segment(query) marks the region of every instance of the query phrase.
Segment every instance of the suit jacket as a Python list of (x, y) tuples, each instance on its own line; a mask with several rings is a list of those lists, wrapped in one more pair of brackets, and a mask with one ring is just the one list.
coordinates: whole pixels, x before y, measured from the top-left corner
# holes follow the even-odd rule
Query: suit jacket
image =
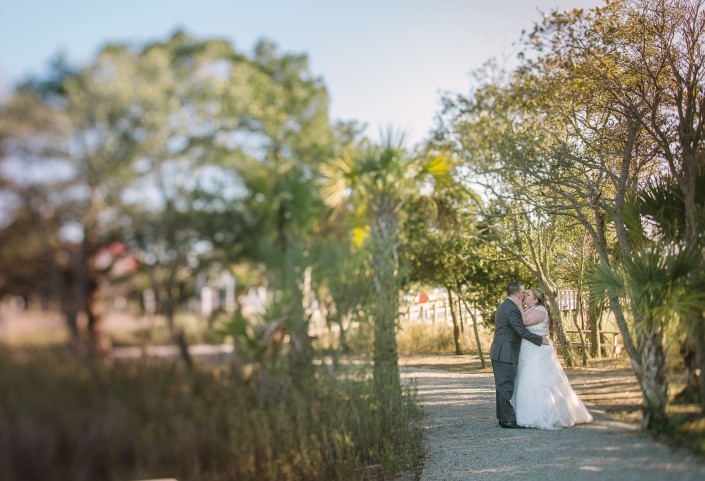
[(495, 331), (493, 340), (490, 351), (490, 358), (493, 360), (512, 363), (517, 363), (521, 344), (521, 339), (523, 338), (537, 345), (542, 345), (543, 337), (529, 331), (523, 324), (520, 310), (513, 301), (508, 298), (498, 307), (495, 316)]

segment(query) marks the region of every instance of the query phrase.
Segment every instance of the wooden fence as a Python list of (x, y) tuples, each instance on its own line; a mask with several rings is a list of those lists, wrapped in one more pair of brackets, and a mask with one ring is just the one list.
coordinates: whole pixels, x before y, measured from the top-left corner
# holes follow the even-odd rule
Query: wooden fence
[[(452, 318), (449, 303), (446, 295), (424, 303), (409, 303), (400, 305), (400, 317), (402, 322), (411, 322), (432, 324), (441, 323), (452, 325)], [(473, 313), (469, 312), (464, 303), (454, 299), (456, 315), (461, 314), (464, 323), (472, 324), (475, 317), (479, 323), (481, 320), (479, 311), (473, 309)]]

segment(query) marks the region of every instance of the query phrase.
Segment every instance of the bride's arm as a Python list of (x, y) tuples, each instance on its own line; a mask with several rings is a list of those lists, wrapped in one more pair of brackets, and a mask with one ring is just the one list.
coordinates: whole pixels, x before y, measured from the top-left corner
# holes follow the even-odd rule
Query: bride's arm
[(526, 313), (522, 312), (522, 320), (524, 325), (528, 326), (537, 324), (541, 322), (545, 319), (545, 313), (543, 310), (536, 308), (538, 309), (531, 309)]

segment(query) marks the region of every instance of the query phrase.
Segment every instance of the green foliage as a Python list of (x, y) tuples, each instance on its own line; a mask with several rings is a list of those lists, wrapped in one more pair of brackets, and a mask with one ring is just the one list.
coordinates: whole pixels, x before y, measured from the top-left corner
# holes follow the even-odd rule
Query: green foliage
[(663, 330), (673, 315), (684, 317), (691, 308), (701, 308), (705, 300), (705, 293), (701, 290), (691, 290), (685, 282), (687, 277), (699, 263), (699, 253), (691, 250), (667, 250), (660, 246), (656, 245), (633, 251), (632, 256), (624, 256), (620, 261), (618, 270), (595, 264), (589, 277), (589, 285), (593, 296), (601, 297), (607, 289), (614, 289), (632, 312), (636, 332), (641, 333), (648, 329)]
[(204, 480), (317, 480), (354, 479), (365, 465), (382, 463), (389, 474), (412, 467), (421, 457), (421, 420), (413, 392), (408, 392), (399, 412), (382, 411), (373, 397), (369, 380), (353, 372), (338, 377), (321, 371), (311, 392), (296, 388), (285, 378), (271, 379), (264, 394), (257, 384), (244, 383), (222, 369), (197, 369), (189, 374), (171, 365), (130, 361), (110, 367), (88, 366), (77, 363), (76, 359), (39, 353), (4, 353), (0, 365), (0, 474), (5, 481), (60, 480), (116, 480), (167, 477)]
[(422, 224), (425, 228), (419, 228), (412, 233), (408, 247), (404, 251), (408, 265), (408, 276), (411, 281), (427, 285), (450, 287), (462, 293), (464, 299), (479, 309), (483, 314), (483, 319), (486, 324), (494, 321), (493, 313), (496, 308), (497, 301), (503, 294), (509, 279), (516, 275), (515, 267), (502, 261), (492, 243), (482, 238), (485, 234), (481, 227), (466, 220), (456, 228), (446, 229), (435, 229), (427, 224)]
[[(691, 310), (701, 310), (705, 302), (705, 295), (699, 286), (702, 282), (701, 276), (703, 260), (702, 251), (696, 246), (686, 247), (685, 210), (682, 194), (673, 178), (667, 175), (650, 180), (637, 190), (631, 192), (627, 195), (622, 217), (627, 228), (632, 252), (628, 254), (620, 250), (615, 269), (595, 265), (590, 278), (592, 295), (602, 295), (607, 288), (614, 288), (633, 312), (635, 329), (639, 333), (649, 328), (663, 329), (668, 327), (673, 319), (684, 321)], [(703, 206), (703, 196), (700, 192), (696, 199), (696, 206)], [(702, 216), (697, 218), (699, 223), (703, 222)]]
[[(656, 238), (665, 243), (683, 243), (686, 237), (686, 210), (682, 192), (674, 178), (665, 174), (650, 180), (633, 194), (628, 199), (625, 209), (628, 225), (633, 232), (632, 239), (634, 243), (644, 243)], [(700, 189), (695, 191), (694, 205), (696, 206), (696, 220), (699, 232), (705, 232), (705, 190)], [(696, 185), (705, 185), (705, 167), (700, 167), (697, 172)]]

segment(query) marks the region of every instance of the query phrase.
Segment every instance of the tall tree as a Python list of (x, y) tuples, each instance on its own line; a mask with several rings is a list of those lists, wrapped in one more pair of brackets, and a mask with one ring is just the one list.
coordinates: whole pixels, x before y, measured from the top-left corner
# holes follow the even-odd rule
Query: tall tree
[[(614, 1), (590, 13), (555, 14), (534, 31), (533, 40), (554, 53), (550, 58), (553, 64), (551, 69), (557, 79), (570, 79), (583, 90), (599, 92), (598, 108), (605, 112), (616, 112), (622, 120), (615, 128), (627, 128), (621, 136), (626, 140), (624, 152), (632, 155), (650, 150), (653, 154), (641, 157), (652, 165), (651, 172), (669, 170), (678, 185), (687, 204), (685, 250), (702, 251), (702, 233), (697, 230), (697, 206), (695, 200), (695, 180), (702, 161), (702, 142), (705, 125), (703, 82), (703, 51), (705, 16), (702, 1), (656, 0)], [(619, 247), (625, 255), (632, 255), (622, 217), (623, 195), (635, 186), (617, 182), (616, 188), (621, 200), (612, 212)], [(702, 309), (694, 308), (689, 317), (690, 333), (696, 352), (703, 352)], [(691, 287), (695, 290), (702, 267), (690, 274)], [(705, 356), (697, 355), (695, 359), (702, 367)], [(629, 165), (623, 163), (621, 173)], [(705, 392), (700, 382), (701, 394)]]
[[(311, 75), (306, 55), (281, 54), (271, 42), (261, 41), (251, 58), (235, 51), (227, 41), (195, 39), (181, 31), (169, 38), (140, 47), (106, 45), (88, 66), (75, 71), (57, 65), (55, 75), (24, 85), (16, 94), (34, 98), (39, 107), (56, 111), (63, 133), (59, 141), (50, 142), (50, 130), (34, 129), (23, 144), (41, 147), (41, 152), (31, 156), (36, 163), (55, 166), (64, 183), (51, 200), (72, 206), (61, 215), (62, 227), (82, 242), (75, 266), (75, 277), (82, 311), (87, 313), (92, 350), (97, 353), (104, 342), (100, 293), (104, 273), (96, 262), (101, 246), (116, 238), (128, 242), (160, 283), (160, 303), (168, 317), (172, 316), (181, 296), (191, 295), (192, 284), (182, 284), (186, 272), (195, 273), (215, 258), (224, 265), (242, 260), (267, 266), (274, 290), (292, 296), (289, 331), (296, 347), (310, 359), (306, 321), (300, 295), (307, 248), (315, 218), (323, 207), (312, 183), (317, 163), (332, 156), (327, 92), (321, 80)], [(22, 138), (18, 133), (9, 133), (16, 143)]]
[[(17, 96), (32, 96), (40, 101), (44, 109), (52, 107), (57, 113), (56, 121), (63, 125), (64, 137), (59, 141), (49, 142), (48, 130), (35, 130), (31, 136), (35, 144), (43, 148), (27, 161), (59, 173), (64, 180), (64, 188), (53, 197), (54, 202), (72, 206), (62, 216), (63, 227), (71, 226), (72, 238), (80, 244), (73, 275), (77, 287), (76, 310), (86, 314), (89, 337), (88, 348), (92, 354), (100, 354), (109, 349), (110, 343), (103, 324), (104, 314), (100, 289), (100, 279), (104, 272), (97, 260), (105, 236), (110, 235), (105, 221), (115, 215), (112, 206), (120, 205), (122, 192), (129, 181), (129, 172), (137, 157), (136, 140), (140, 133), (134, 127), (139, 114), (127, 100), (130, 95), (130, 68), (129, 53), (107, 49), (100, 53), (92, 65), (79, 71), (68, 69), (61, 63), (54, 64), (52, 72), (45, 81), (27, 82), (18, 89)], [(73, 324), (69, 314), (69, 325)]]
[[(663, 170), (668, 156), (659, 147), (659, 140), (645, 120), (655, 115), (655, 125), (677, 117), (678, 108), (663, 102), (663, 90), (647, 78), (659, 46), (652, 42), (648, 48), (642, 48), (646, 39), (642, 34), (653, 22), (641, 7), (658, 4), (673, 12), (676, 5), (665, 2), (611, 2), (604, 7), (589, 11), (552, 12), (529, 35), (524, 64), (507, 78), (487, 83), (475, 92), (472, 99), (460, 98), (455, 104), (455, 114), (451, 115), (449, 139), (458, 145), (464, 136), (467, 142), (493, 140), (492, 154), (485, 157), (486, 174), (523, 171), (522, 181), (531, 187), (526, 201), (544, 211), (578, 220), (592, 237), (602, 268), (618, 271), (621, 267), (612, 252), (617, 248), (620, 257), (631, 257), (633, 253), (626, 220), (625, 201), (645, 178)], [(660, 379), (658, 357), (660, 338), (654, 331), (636, 329), (624, 312), (624, 299), (611, 287), (607, 293), (635, 372), (641, 382)], [(659, 389), (647, 389), (642, 385), (644, 396), (659, 396)], [(659, 406), (663, 403), (655, 398), (648, 400), (647, 406)], [(644, 352), (653, 353), (654, 359), (644, 360)], [(635, 53), (643, 50), (648, 59)], [(638, 300), (632, 299), (628, 303), (635, 306)]]
[(391, 132), (385, 134), (381, 145), (375, 145), (353, 152), (347, 152), (322, 167), (321, 171), (326, 181), (322, 190), (324, 198), (329, 205), (364, 211), (369, 230), (368, 244), (375, 297), (374, 336), (374, 376), (377, 393), (384, 406), (395, 407), (401, 398), (401, 389), (395, 333), (398, 313), (400, 282), (400, 270), (399, 250), (404, 220), (403, 209), (406, 204), (420, 196), (422, 181), (436, 180), (435, 186), (449, 178), (450, 166), (446, 157), (442, 155), (423, 157), (413, 155), (404, 148), (404, 135)]
[[(619, 99), (635, 98), (646, 107), (644, 115), (634, 115), (653, 139), (682, 196), (685, 216), (685, 234), (682, 243), (686, 249), (702, 252), (705, 247), (703, 231), (699, 222), (702, 206), (698, 204), (696, 182), (705, 166), (705, 90), (705, 3), (701, 0), (638, 0), (624, 9), (625, 25), (628, 29), (620, 40), (631, 57), (628, 67), (631, 75), (640, 79), (636, 85), (625, 83), (623, 91), (614, 96)], [(704, 309), (694, 306), (688, 316), (688, 333), (685, 353), (694, 352), (695, 356), (685, 356), (696, 361), (688, 366), (689, 372), (705, 372), (705, 330), (703, 326)], [(690, 275), (691, 289), (697, 289), (705, 268), (705, 264), (701, 255), (696, 262), (699, 267)], [(705, 382), (701, 376), (699, 383), (701, 406), (705, 411)], [(689, 376), (688, 390), (695, 390), (694, 376)]]

